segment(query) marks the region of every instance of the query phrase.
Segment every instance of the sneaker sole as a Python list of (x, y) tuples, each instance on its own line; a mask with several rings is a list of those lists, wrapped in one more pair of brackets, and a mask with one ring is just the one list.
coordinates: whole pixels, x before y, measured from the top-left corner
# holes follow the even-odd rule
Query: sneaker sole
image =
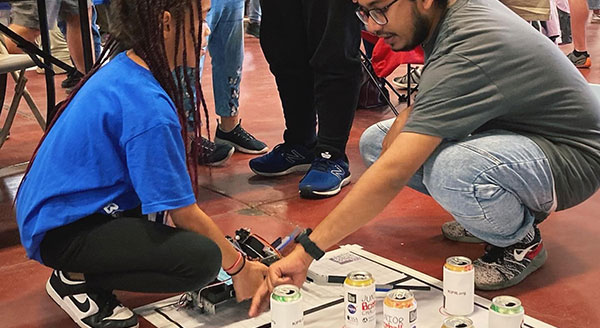
[(215, 142), (223, 143), (229, 145), (233, 147), (238, 151), (242, 153), (249, 154), (263, 154), (268, 152), (270, 148), (266, 147), (265, 148), (258, 150), (254, 150), (245, 148), (228, 140), (222, 139), (215, 137)]
[(202, 163), (199, 165), (214, 167), (221, 166), (230, 159), (234, 152), (235, 152), (235, 148), (232, 148), (226, 157), (220, 161), (211, 163)]
[(254, 173), (260, 176), (269, 177), (277, 177), (287, 175), (296, 172), (304, 172), (308, 171), (311, 165), (312, 164), (303, 164), (299, 165), (293, 166), (286, 170), (285, 171), (268, 173), (269, 172), (261, 172), (256, 170), (252, 168), (251, 169)]
[(479, 285), (475, 284), (475, 288), (479, 290), (489, 291), (494, 290), (504, 289), (515, 285), (519, 283), (523, 280), (529, 275), (534, 272), (538, 269), (544, 264), (547, 259), (547, 252), (545, 247), (532, 261), (528, 267), (520, 274), (514, 278), (508, 281), (502, 283), (491, 285)]
[(314, 199), (325, 198), (333, 196), (338, 194), (344, 186), (348, 185), (350, 182), (351, 175), (349, 175), (349, 176), (342, 180), (339, 186), (338, 186), (334, 189), (326, 191), (314, 191), (307, 189), (304, 188), (299, 190), (300, 196), (303, 198)]

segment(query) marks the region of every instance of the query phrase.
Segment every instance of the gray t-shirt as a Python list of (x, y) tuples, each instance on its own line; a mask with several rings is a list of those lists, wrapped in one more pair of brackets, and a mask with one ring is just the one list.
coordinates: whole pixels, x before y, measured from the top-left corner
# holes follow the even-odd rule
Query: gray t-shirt
[(561, 51), (550, 41), (497, 0), (457, 0), (448, 10), (432, 36), (424, 46), (426, 59), (413, 111), (403, 130), (441, 137), (448, 140), (458, 140), (485, 130), (500, 129), (511, 131), (529, 137), (541, 148), (548, 158), (552, 169), (557, 197), (557, 210), (569, 208), (589, 198), (600, 187), (600, 103), (583, 77)]

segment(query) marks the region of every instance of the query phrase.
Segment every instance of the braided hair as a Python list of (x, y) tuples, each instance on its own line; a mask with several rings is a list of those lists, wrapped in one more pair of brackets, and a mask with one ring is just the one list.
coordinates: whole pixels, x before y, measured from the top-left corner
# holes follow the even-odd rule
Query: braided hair
[[(205, 118), (208, 118), (207, 108), (200, 85), (199, 74), (194, 74), (193, 80), (186, 74), (182, 74), (181, 70), (176, 70), (176, 79), (174, 78), (169, 65), (163, 34), (163, 14), (166, 10), (171, 14), (175, 27), (175, 46), (173, 58), (180, 58), (178, 54), (183, 57), (183, 67), (185, 73), (188, 52), (193, 51), (195, 63), (199, 62), (201, 51), (201, 43), (198, 38), (202, 30), (202, 18), (197, 26), (194, 23), (194, 17), (201, 17), (202, 11), (201, 0), (112, 0), (111, 5), (111, 37), (100, 56), (92, 68), (64, 101), (58, 104), (55, 114), (35, 150), (25, 172), (26, 177), (38, 151), (45, 138), (58, 119), (81, 88), (108, 60), (124, 49), (131, 49), (144, 61), (155, 78), (170, 97), (175, 105), (177, 113), (182, 129), (181, 133), (186, 150), (186, 163), (195, 194), (198, 190), (197, 167), (196, 162), (201, 151), (201, 122), (199, 109), (202, 105)], [(193, 112), (193, 127), (189, 126), (184, 107), (184, 96), (196, 94)], [(193, 39), (193, 49), (186, 49), (186, 36)], [(189, 24), (184, 24), (188, 15)], [(210, 136), (207, 119), (207, 131)], [(179, 49), (180, 42), (184, 48)]]

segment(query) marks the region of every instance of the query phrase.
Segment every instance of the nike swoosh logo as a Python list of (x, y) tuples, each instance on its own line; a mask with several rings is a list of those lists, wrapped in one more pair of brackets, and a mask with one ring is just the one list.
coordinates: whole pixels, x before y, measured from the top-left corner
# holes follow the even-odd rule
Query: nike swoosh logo
[(513, 255), (517, 261), (521, 262), (524, 258), (526, 255), (526, 254), (539, 245), (537, 242), (536, 244), (534, 244), (525, 249), (521, 250), (514, 249), (513, 254)]
[(85, 302), (81, 302), (71, 295), (70, 294), (69, 298), (82, 313), (87, 313), (90, 309), (90, 303), (89, 298), (86, 297)]

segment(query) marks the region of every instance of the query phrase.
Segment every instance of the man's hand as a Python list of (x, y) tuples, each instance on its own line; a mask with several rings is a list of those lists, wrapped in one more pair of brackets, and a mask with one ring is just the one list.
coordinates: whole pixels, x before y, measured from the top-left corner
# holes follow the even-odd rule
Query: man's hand
[(263, 284), (268, 268), (263, 264), (259, 262), (247, 260), (244, 269), (238, 274), (233, 277), (233, 284), (236, 294), (236, 300), (239, 302), (252, 297), (259, 287)]
[(253, 317), (257, 316), (267, 308), (269, 303), (269, 296), (275, 287), (282, 284), (292, 284), (301, 287), (306, 278), (308, 268), (313, 259), (304, 250), (302, 246), (297, 246), (289, 255), (274, 263), (269, 267), (267, 277), (254, 296), (252, 300), (249, 316)]

